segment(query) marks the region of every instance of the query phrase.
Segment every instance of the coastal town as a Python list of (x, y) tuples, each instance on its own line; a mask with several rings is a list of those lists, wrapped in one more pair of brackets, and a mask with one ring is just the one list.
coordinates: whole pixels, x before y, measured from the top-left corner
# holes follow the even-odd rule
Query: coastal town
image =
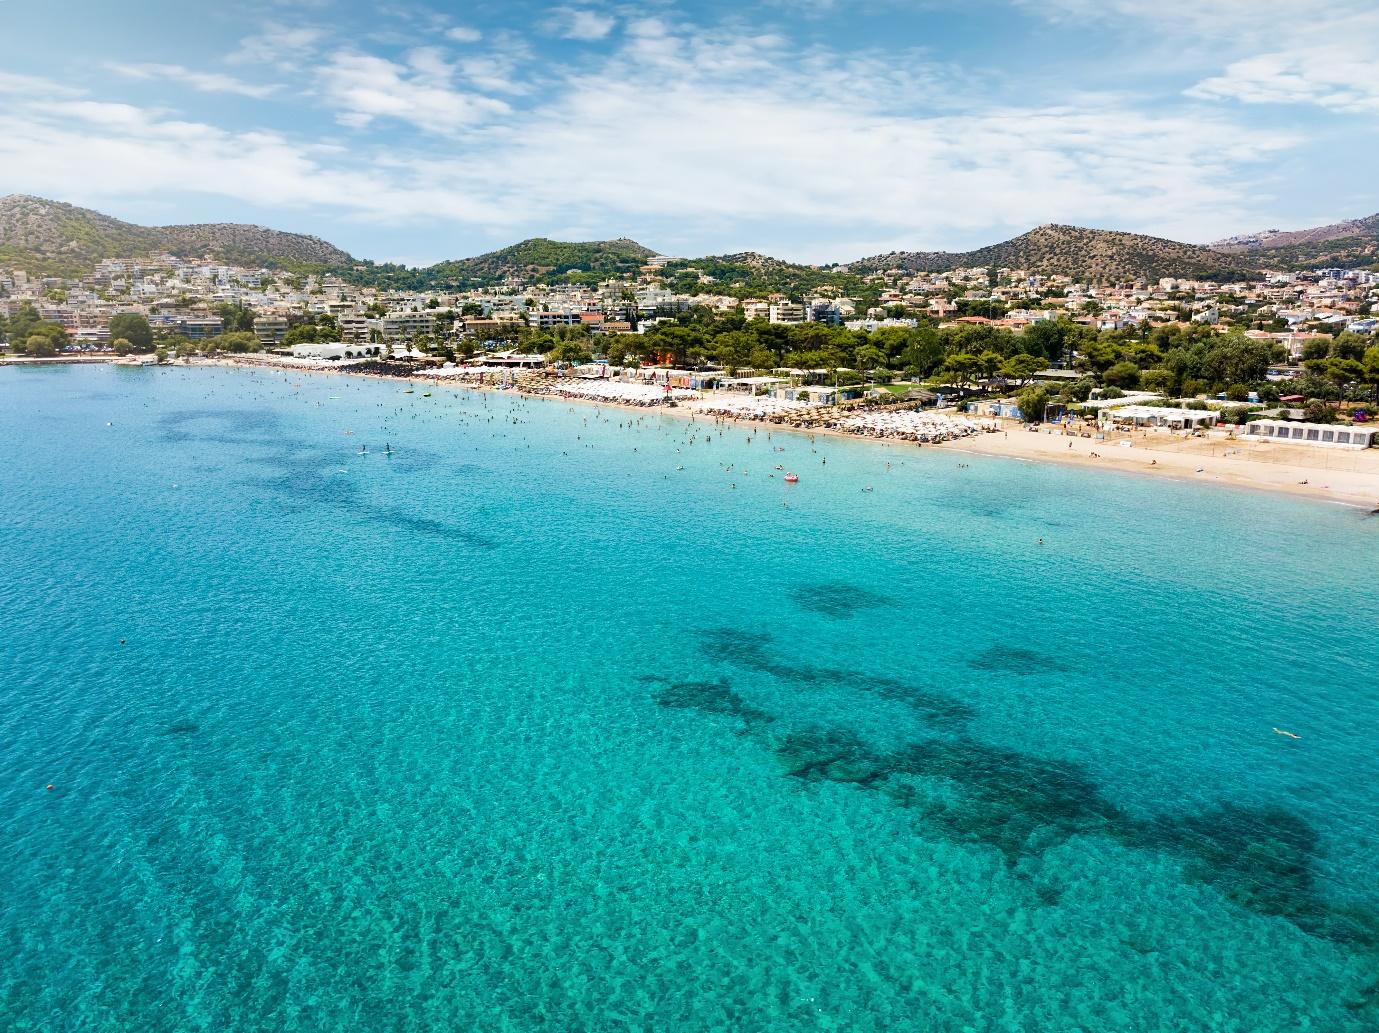
[[(895, 268), (864, 276), (865, 298), (827, 288), (799, 295), (716, 293), (714, 278), (667, 257), (650, 258), (638, 272), (589, 284), (510, 276), (503, 284), (465, 290), (391, 290), (351, 283), (341, 276), (247, 268), (164, 255), (145, 261), (105, 260), (89, 275), (69, 279), (0, 271), (7, 362), (232, 363), (391, 376), (616, 405), (678, 409), (706, 416), (929, 444), (956, 441), (984, 450), (1155, 468), (1279, 487), (1313, 489), (1318, 452), (1328, 452), (1326, 490), (1355, 502), (1379, 499), (1379, 466), (1354, 455), (1378, 443), (1371, 401), (1379, 387), (1379, 273), (1361, 268), (1279, 272), (1241, 284), (1163, 278), (1108, 287), (1018, 270), (970, 268), (922, 275)], [(1039, 432), (1010, 442), (1012, 428)], [(675, 289), (695, 276), (696, 293)]]

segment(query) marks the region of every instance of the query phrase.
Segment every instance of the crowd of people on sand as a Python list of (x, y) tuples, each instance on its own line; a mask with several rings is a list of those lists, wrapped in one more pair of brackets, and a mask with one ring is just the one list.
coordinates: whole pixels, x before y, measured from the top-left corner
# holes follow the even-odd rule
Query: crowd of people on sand
[(535, 384), (525, 387), (529, 393), (574, 400), (582, 400), (640, 407), (650, 407), (692, 400), (701, 397), (697, 392), (681, 389), (666, 390), (664, 386), (633, 383), (604, 379), (585, 380), (554, 380), (547, 384)]
[(861, 413), (845, 417), (837, 422), (836, 429), (868, 437), (894, 439), (924, 443), (937, 443), (972, 436), (995, 429), (994, 424), (984, 424), (974, 421), (912, 410)]

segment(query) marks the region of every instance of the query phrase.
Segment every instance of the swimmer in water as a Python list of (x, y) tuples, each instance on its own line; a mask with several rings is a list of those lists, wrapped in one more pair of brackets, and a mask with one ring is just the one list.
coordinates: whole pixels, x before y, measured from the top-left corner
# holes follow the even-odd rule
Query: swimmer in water
[(1273, 732), (1279, 735), (1287, 737), (1296, 740), (1300, 740), (1301, 736), (1290, 731), (1284, 730), (1274, 727)]

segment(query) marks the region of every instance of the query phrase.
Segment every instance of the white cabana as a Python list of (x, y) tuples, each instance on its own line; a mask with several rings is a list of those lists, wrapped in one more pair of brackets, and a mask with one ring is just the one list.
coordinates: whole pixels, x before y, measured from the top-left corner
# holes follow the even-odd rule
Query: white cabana
[(1111, 410), (1102, 414), (1102, 421), (1120, 425), (1165, 427), (1175, 429), (1195, 429), (1215, 426), (1219, 414), (1213, 411), (1193, 409), (1180, 409), (1156, 406), (1132, 405)]
[(1333, 448), (1366, 449), (1374, 446), (1379, 435), (1379, 427), (1329, 425), (1266, 419), (1253, 421), (1246, 425), (1242, 436), (1247, 440), (1282, 442)]

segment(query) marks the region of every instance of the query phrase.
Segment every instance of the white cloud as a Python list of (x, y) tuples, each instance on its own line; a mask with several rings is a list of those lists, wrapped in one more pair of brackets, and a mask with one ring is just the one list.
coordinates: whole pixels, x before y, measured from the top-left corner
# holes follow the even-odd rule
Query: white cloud
[(1254, 104), (1308, 104), (1347, 114), (1379, 111), (1379, 13), (1374, 0), (1331, 0), (1325, 4), (1309, 5), (1292, 0), (1158, 0), (1150, 5), (1140, 0), (1016, 0), (1031, 11), (1062, 22), (1096, 22), (1099, 30), (1114, 31), (1116, 26), (1138, 38), (1149, 32), (1151, 39), (1171, 39), (1176, 47), (1194, 46), (1216, 66), (1225, 56), (1226, 68), (1188, 88), (1187, 95), (1202, 100), (1233, 100)]
[(1325, 4), (1307, 5), (1294, 0), (1155, 0), (1154, 4), (1140, 0), (1015, 0), (1016, 4), (1046, 18), (1066, 23), (1091, 22), (1126, 25), (1148, 23), (1156, 33), (1178, 36), (1206, 33), (1213, 36), (1246, 34), (1250, 36), (1277, 39), (1281, 33), (1290, 33), (1306, 26), (1333, 21), (1372, 9), (1369, 0), (1329, 0)]
[(462, 26), (454, 26), (445, 31), (446, 38), (455, 42), (464, 43), (476, 43), (482, 40), (483, 36), (482, 32), (473, 28)]
[(106, 67), (126, 78), (147, 81), (164, 80), (183, 84), (201, 92), (226, 93), (260, 99), (268, 97), (281, 88), (275, 84), (252, 84), (224, 74), (192, 70), (178, 65), (149, 63), (135, 64), (109, 63)]
[(643, 17), (630, 22), (617, 47), (576, 71), (546, 70), (551, 80), (520, 107), (466, 87), (483, 70), (450, 62), (444, 51), (424, 46), (395, 61), (353, 50), (331, 53), (319, 71), (318, 97), (333, 106), (341, 123), (363, 129), (388, 120), (427, 131), (362, 134), (352, 139), (348, 158), (306, 134), (237, 133), (131, 106), (57, 97), (38, 84), (0, 110), (0, 164), (11, 187), (86, 199), (194, 189), (267, 207), (316, 207), (337, 215), (431, 228), (446, 222), (484, 233), (547, 231), (556, 226), (606, 227), (609, 233), (666, 225), (683, 235), (684, 250), (758, 248), (809, 260), (843, 260), (839, 240), (860, 251), (971, 246), (1000, 228), (1017, 232), (1048, 220), (1100, 225), (1199, 240), (1214, 239), (1258, 220), (1246, 206), (1259, 189), (1250, 160), (1265, 158), (1297, 142), (1278, 133), (1247, 131), (1222, 111), (1145, 111), (1117, 96), (1082, 96), (1076, 105), (998, 105), (962, 94), (946, 70), (892, 51), (842, 57), (764, 32), (712, 32)]
[(231, 132), (203, 123), (173, 120), (157, 112), (129, 105), (89, 101), (39, 101), (7, 105), (0, 113), (0, 165), (13, 189), (91, 202), (192, 191), (274, 208), (321, 208), (365, 218), (393, 220), (432, 217), (477, 224), (497, 221), (498, 212), (452, 188), (419, 180), (405, 167), (382, 157), (371, 163), (341, 162), (339, 148), (306, 143), (271, 132)]
[(81, 91), (38, 77), (0, 71), (0, 94), (23, 95), (46, 97), (71, 96), (79, 95)]
[(601, 12), (585, 8), (562, 7), (551, 10), (551, 27), (553, 32), (563, 38), (584, 41), (595, 41), (605, 39), (616, 25), (616, 18)]
[(290, 62), (297, 62), (312, 55), (326, 38), (326, 30), (313, 26), (289, 26), (274, 22), (266, 23), (261, 32), (241, 39), (239, 48), (226, 59), (232, 64), (263, 64), (284, 65)]
[(321, 86), (327, 101), (338, 109), (337, 121), (361, 129), (380, 117), (401, 120), (433, 134), (450, 135), (489, 118), (509, 114), (510, 106), (498, 99), (456, 89), (451, 84), (452, 70), (438, 50), (424, 48), (411, 52), (406, 66), (375, 56), (353, 51), (335, 53), (320, 71)]
[(1338, 112), (1363, 114), (1379, 112), (1379, 64), (1346, 45), (1335, 45), (1328, 47), (1310, 47), (1286, 53), (1270, 53), (1232, 63), (1221, 75), (1205, 79), (1187, 91), (1188, 95), (1201, 99), (1232, 99), (1246, 103), (1311, 104)]

